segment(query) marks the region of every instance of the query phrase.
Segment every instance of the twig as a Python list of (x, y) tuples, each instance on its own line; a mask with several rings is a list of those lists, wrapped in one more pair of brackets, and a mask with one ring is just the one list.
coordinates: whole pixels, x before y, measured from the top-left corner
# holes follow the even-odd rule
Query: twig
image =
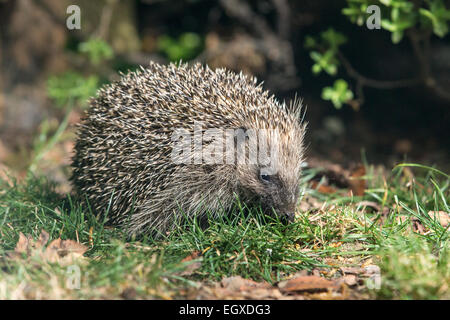
[(421, 32), (415, 28), (406, 33), (411, 43), (414, 55), (418, 61), (419, 73), (418, 77), (409, 79), (393, 80), (378, 80), (366, 77), (359, 73), (351, 64), (344, 54), (338, 50), (337, 55), (348, 75), (352, 78), (356, 80), (356, 86), (358, 99), (353, 100), (353, 103), (358, 104), (362, 104), (364, 100), (363, 87), (370, 87), (380, 89), (391, 89), (413, 87), (413, 86), (424, 85), (436, 96), (443, 100), (450, 101), (450, 92), (440, 87), (434, 77), (432, 76), (430, 64), (430, 43), (431, 31), (428, 30), (423, 32)]
[(412, 46), (414, 54), (417, 60), (418, 60), (422, 81), (431, 92), (441, 99), (446, 101), (450, 101), (450, 92), (449, 92), (441, 87), (433, 76), (431, 72), (430, 62), (429, 58), (430, 54), (430, 42), (431, 32), (429, 31), (425, 33), (420, 34), (416, 29), (411, 29), (407, 34)]
[(406, 79), (387, 81), (389, 80), (378, 80), (369, 78), (364, 76), (357, 72), (346, 58), (339, 50), (337, 54), (339, 58), (347, 72), (349, 76), (355, 79), (360, 86), (366, 86), (379, 89), (391, 89), (409, 87), (417, 85), (423, 83), (423, 79), (419, 77), (419, 78)]

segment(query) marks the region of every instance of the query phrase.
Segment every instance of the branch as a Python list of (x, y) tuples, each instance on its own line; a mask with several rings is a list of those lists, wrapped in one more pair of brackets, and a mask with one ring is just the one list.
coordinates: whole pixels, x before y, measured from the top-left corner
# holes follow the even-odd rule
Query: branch
[(420, 33), (415, 29), (411, 29), (407, 34), (412, 46), (414, 54), (419, 64), (422, 81), (429, 90), (435, 95), (439, 98), (446, 101), (450, 101), (450, 92), (441, 87), (433, 76), (431, 70), (429, 59), (430, 53), (430, 43), (431, 31), (424, 33)]
[(339, 58), (347, 72), (349, 76), (355, 79), (359, 85), (364, 86), (380, 89), (392, 89), (408, 87), (415, 86), (423, 83), (423, 79), (421, 77), (417, 78), (396, 80), (388, 81), (390, 80), (378, 80), (369, 78), (362, 75), (356, 71), (345, 56), (339, 51), (336, 52)]

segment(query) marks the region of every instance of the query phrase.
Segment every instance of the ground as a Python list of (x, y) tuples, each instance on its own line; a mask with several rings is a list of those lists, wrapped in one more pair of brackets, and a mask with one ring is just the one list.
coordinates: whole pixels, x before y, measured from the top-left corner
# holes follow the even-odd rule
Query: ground
[(448, 299), (450, 279), (449, 232), (449, 177), (435, 168), (403, 166), (391, 170), (366, 164), (348, 170), (340, 167), (311, 159), (309, 168), (304, 171), (304, 191), (294, 223), (286, 225), (251, 208), (251, 214), (245, 214), (241, 204), (237, 203), (235, 213), (221, 218), (210, 218), (210, 227), (201, 229), (196, 220), (186, 222), (162, 239), (146, 237), (128, 239), (123, 231), (109, 226), (75, 201), (71, 195), (55, 191), (61, 188), (42, 177), (30, 174), (19, 182), (12, 177), (2, 180), (0, 203), (0, 292), (0, 299), (288, 299)]

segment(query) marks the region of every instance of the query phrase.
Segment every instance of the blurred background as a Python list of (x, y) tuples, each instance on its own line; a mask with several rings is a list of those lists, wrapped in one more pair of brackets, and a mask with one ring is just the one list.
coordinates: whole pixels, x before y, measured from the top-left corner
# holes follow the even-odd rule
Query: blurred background
[[(88, 106), (87, 101), (101, 85), (118, 79), (119, 73), (145, 66), (150, 60), (165, 63), (182, 61), (207, 63), (211, 68), (224, 67), (255, 76), (282, 101), (301, 97), (307, 108), (306, 119), (309, 123), (307, 156), (310, 161), (325, 161), (345, 166), (364, 161), (390, 167), (404, 160), (437, 166), (448, 173), (450, 166), (450, 37), (448, 33), (450, 22), (450, 2), (443, 0), (384, 0), (380, 1), (366, 0), (263, 0), (259, 1), (235, 0), (210, 1), (206, 0), (0, 0), (0, 176), (24, 177), (28, 172), (45, 175), (58, 183), (59, 192), (69, 192), (70, 159), (74, 140), (74, 125)], [(379, 21), (372, 15), (375, 11), (367, 12), (367, 8), (374, 3), (379, 10)], [(379, 23), (380, 29), (367, 27), (368, 20)]]

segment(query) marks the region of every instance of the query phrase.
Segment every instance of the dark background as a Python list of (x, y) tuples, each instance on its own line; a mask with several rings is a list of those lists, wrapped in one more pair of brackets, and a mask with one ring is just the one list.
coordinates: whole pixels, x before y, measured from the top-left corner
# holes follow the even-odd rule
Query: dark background
[[(132, 69), (151, 60), (168, 63), (168, 57), (158, 48), (158, 41), (163, 36), (175, 38), (186, 32), (192, 32), (201, 39), (201, 45), (192, 60), (208, 63), (212, 67), (225, 67), (257, 76), (279, 99), (291, 100), (296, 94), (304, 99), (307, 110), (306, 119), (309, 123), (307, 140), (309, 157), (345, 164), (361, 162), (363, 153), (369, 162), (391, 166), (404, 160), (432, 165), (448, 170), (450, 165), (449, 111), (450, 101), (437, 96), (423, 86), (384, 90), (364, 88), (364, 102), (357, 111), (345, 104), (339, 111), (329, 102), (321, 99), (321, 88), (332, 85), (334, 79), (326, 74), (315, 76), (311, 71), (313, 62), (304, 46), (305, 35), (316, 35), (331, 26), (348, 37), (348, 42), (342, 47), (342, 51), (358, 72), (368, 77), (381, 80), (407, 79), (417, 73), (418, 65), (409, 42), (404, 38), (398, 45), (390, 41), (390, 33), (384, 30), (372, 30), (352, 24), (341, 12), (347, 1), (306, 0), (302, 1), (272, 0), (262, 1), (151, 0), (129, 1), (103, 1), (1, 0), (0, 5), (0, 164), (19, 172), (26, 167), (24, 159), (32, 155), (34, 142), (42, 130), (42, 121), (49, 120), (60, 123), (65, 111), (57, 108), (48, 96), (46, 86), (48, 78), (72, 69), (87, 74), (93, 70), (78, 60), (73, 48), (96, 33), (114, 48), (115, 58), (106, 65), (98, 67), (107, 82), (116, 79), (118, 70)], [(432, 36), (430, 46), (430, 57), (433, 74), (446, 92), (450, 92), (450, 41), (448, 36), (442, 39)], [(66, 9), (69, 4), (77, 4), (81, 7), (82, 27), (80, 31), (70, 31), (65, 27)], [(54, 162), (68, 166), (73, 136), (68, 135), (59, 146), (61, 153), (53, 152)], [(354, 82), (340, 67), (338, 76), (347, 80), (353, 90)], [(76, 124), (83, 109), (74, 110), (69, 123)], [(101, 26), (108, 7), (112, 7), (111, 18), (105, 26)]]

